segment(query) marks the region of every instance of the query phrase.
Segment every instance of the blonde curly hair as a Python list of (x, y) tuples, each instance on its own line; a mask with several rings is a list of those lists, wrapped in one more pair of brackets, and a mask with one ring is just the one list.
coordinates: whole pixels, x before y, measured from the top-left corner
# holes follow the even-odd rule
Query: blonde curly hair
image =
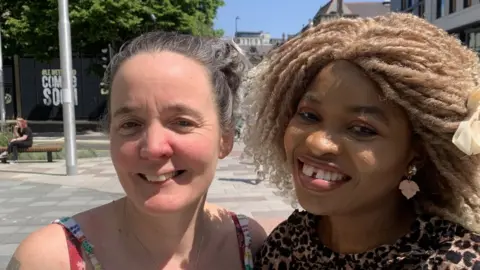
[(473, 231), (480, 232), (480, 199), (479, 156), (467, 156), (450, 141), (459, 124), (469, 116), (466, 105), (467, 98), (474, 90), (480, 90), (480, 66), (477, 54), (462, 46), (460, 41), (422, 19), (409, 14), (389, 14), (389, 15), (363, 19), (339, 19), (313, 27), (278, 48), (262, 63), (250, 72), (256, 72), (256, 79), (246, 82), (249, 93), (245, 101), (246, 128), (244, 135), (245, 153), (252, 156), (258, 170), (262, 165), (265, 178), (278, 187), (281, 194), (295, 197), (290, 169), (287, 165), (283, 141), (285, 130), (310, 82), (323, 67), (334, 60), (347, 60), (359, 66), (379, 85), (386, 99), (398, 104), (408, 115), (415, 137), (422, 142), (426, 156), (426, 161), (417, 174), (416, 179), (421, 191), (414, 199), (423, 210), (459, 224)]

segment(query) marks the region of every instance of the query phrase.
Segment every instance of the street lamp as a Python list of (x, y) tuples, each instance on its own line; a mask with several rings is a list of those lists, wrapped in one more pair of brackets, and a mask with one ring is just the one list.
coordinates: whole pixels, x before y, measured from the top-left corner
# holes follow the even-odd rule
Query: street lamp
[[(2, 32), (1, 34), (2, 28), (0, 23), (0, 123), (0, 128), (2, 132), (5, 131), (6, 119), (5, 98), (4, 80), (3, 65), (3, 55), (2, 51), (3, 47), (2, 40)], [(9, 16), (11, 12), (7, 11), (2, 14), (1, 13), (1, 17), (5, 19)]]
[[(152, 23), (155, 24), (156, 24), (157, 18), (153, 13), (149, 15), (149, 17)], [(146, 26), (146, 32), (149, 32), (150, 31), (149, 26), (149, 24), (144, 25)]]
[(238, 20), (240, 20), (240, 17), (238, 16), (236, 16), (235, 21), (235, 37), (237, 35), (238, 29)]
[(2, 132), (5, 131), (6, 118), (5, 101), (4, 81), (3, 66), (2, 41), (1, 24), (0, 26), (0, 116), (1, 126), (0, 128)]
[(72, 81), (72, 59), (71, 36), (69, 13), (69, 7), (68, 0), (58, 0), (58, 6), (59, 20), (58, 24), (59, 32), (60, 57), (61, 67), (62, 89), (62, 97), (63, 103), (62, 107), (63, 113), (63, 122), (65, 142), (65, 148), (66, 152), (65, 157), (67, 175), (77, 175), (77, 169), (76, 142), (75, 109), (72, 96), (73, 96)]

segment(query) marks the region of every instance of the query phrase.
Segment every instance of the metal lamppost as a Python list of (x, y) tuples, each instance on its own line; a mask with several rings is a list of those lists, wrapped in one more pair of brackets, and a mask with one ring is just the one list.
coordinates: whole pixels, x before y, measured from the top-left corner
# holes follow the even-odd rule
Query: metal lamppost
[(154, 14), (150, 14), (150, 17), (153, 23), (155, 24), (157, 20), (156, 16)]
[(58, 23), (59, 34), (61, 70), (62, 82), (62, 95), (63, 103), (62, 107), (63, 111), (63, 122), (65, 142), (66, 155), (65, 155), (67, 175), (77, 175), (77, 170), (76, 143), (75, 139), (76, 135), (75, 116), (75, 110), (73, 100), (72, 73), (72, 58), (71, 37), (71, 33), (69, 15), (69, 9), (68, 0), (58, 0), (59, 24)]
[(5, 130), (6, 120), (5, 99), (4, 81), (3, 66), (2, 41), (1, 24), (0, 27), (0, 122), (1, 120), (0, 127), (1, 131), (4, 132)]
[(240, 17), (238, 16), (236, 16), (235, 21), (235, 37), (237, 35), (238, 29), (238, 20), (240, 20)]
[[(150, 14), (149, 19), (150, 17), (151, 23), (152, 21), (154, 25), (155, 24), (157, 20), (156, 16), (154, 14)], [(146, 32), (149, 32), (150, 31), (149, 26), (149, 24), (147, 24), (145, 25), (146, 29)]]

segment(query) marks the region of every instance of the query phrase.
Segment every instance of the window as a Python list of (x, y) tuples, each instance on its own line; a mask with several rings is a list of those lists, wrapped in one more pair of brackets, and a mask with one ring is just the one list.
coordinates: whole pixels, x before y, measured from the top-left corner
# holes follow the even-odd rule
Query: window
[(474, 48), (475, 46), (475, 34), (476, 33), (472, 32), (470, 34), (469, 32), (468, 39), (468, 47), (470, 48)]
[(468, 34), (468, 38), (467, 43), (468, 47), (480, 53), (480, 29), (477, 29), (469, 33)]
[(437, 3), (436, 10), (436, 18), (439, 18), (445, 16), (445, 0), (437, 0), (436, 3)]
[(410, 8), (413, 7), (413, 0), (401, 0), (401, 10), (404, 11), (405, 11)]
[(474, 50), (475, 50), (480, 53), (480, 30), (475, 33), (476, 36), (475, 41), (475, 45)]
[(450, 14), (455, 12), (456, 11), (456, 7), (457, 1), (455, 0), (449, 0), (449, 12)]
[(466, 8), (470, 7), (472, 4), (472, 0), (463, 0), (463, 7)]
[(417, 15), (419, 17), (424, 18), (425, 8), (425, 2), (421, 1), (423, 2), (421, 2), (418, 4)]

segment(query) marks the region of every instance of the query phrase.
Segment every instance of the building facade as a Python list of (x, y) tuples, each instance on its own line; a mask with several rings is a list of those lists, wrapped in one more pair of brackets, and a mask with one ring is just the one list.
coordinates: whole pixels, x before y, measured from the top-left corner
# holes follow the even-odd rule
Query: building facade
[(313, 19), (309, 20), (307, 24), (303, 26), (301, 32), (305, 31), (305, 30), (314, 25), (324, 22), (337, 19), (340, 17), (353, 18), (362, 17), (362, 18), (375, 16), (387, 14), (390, 10), (390, 1), (378, 2), (345, 2), (342, 0), (330, 0), (318, 10)]
[(465, 45), (480, 53), (480, 0), (392, 0), (391, 5), (392, 12), (407, 12), (412, 13), (420, 17), (424, 18), (428, 21), (452, 34), (456, 35)]

